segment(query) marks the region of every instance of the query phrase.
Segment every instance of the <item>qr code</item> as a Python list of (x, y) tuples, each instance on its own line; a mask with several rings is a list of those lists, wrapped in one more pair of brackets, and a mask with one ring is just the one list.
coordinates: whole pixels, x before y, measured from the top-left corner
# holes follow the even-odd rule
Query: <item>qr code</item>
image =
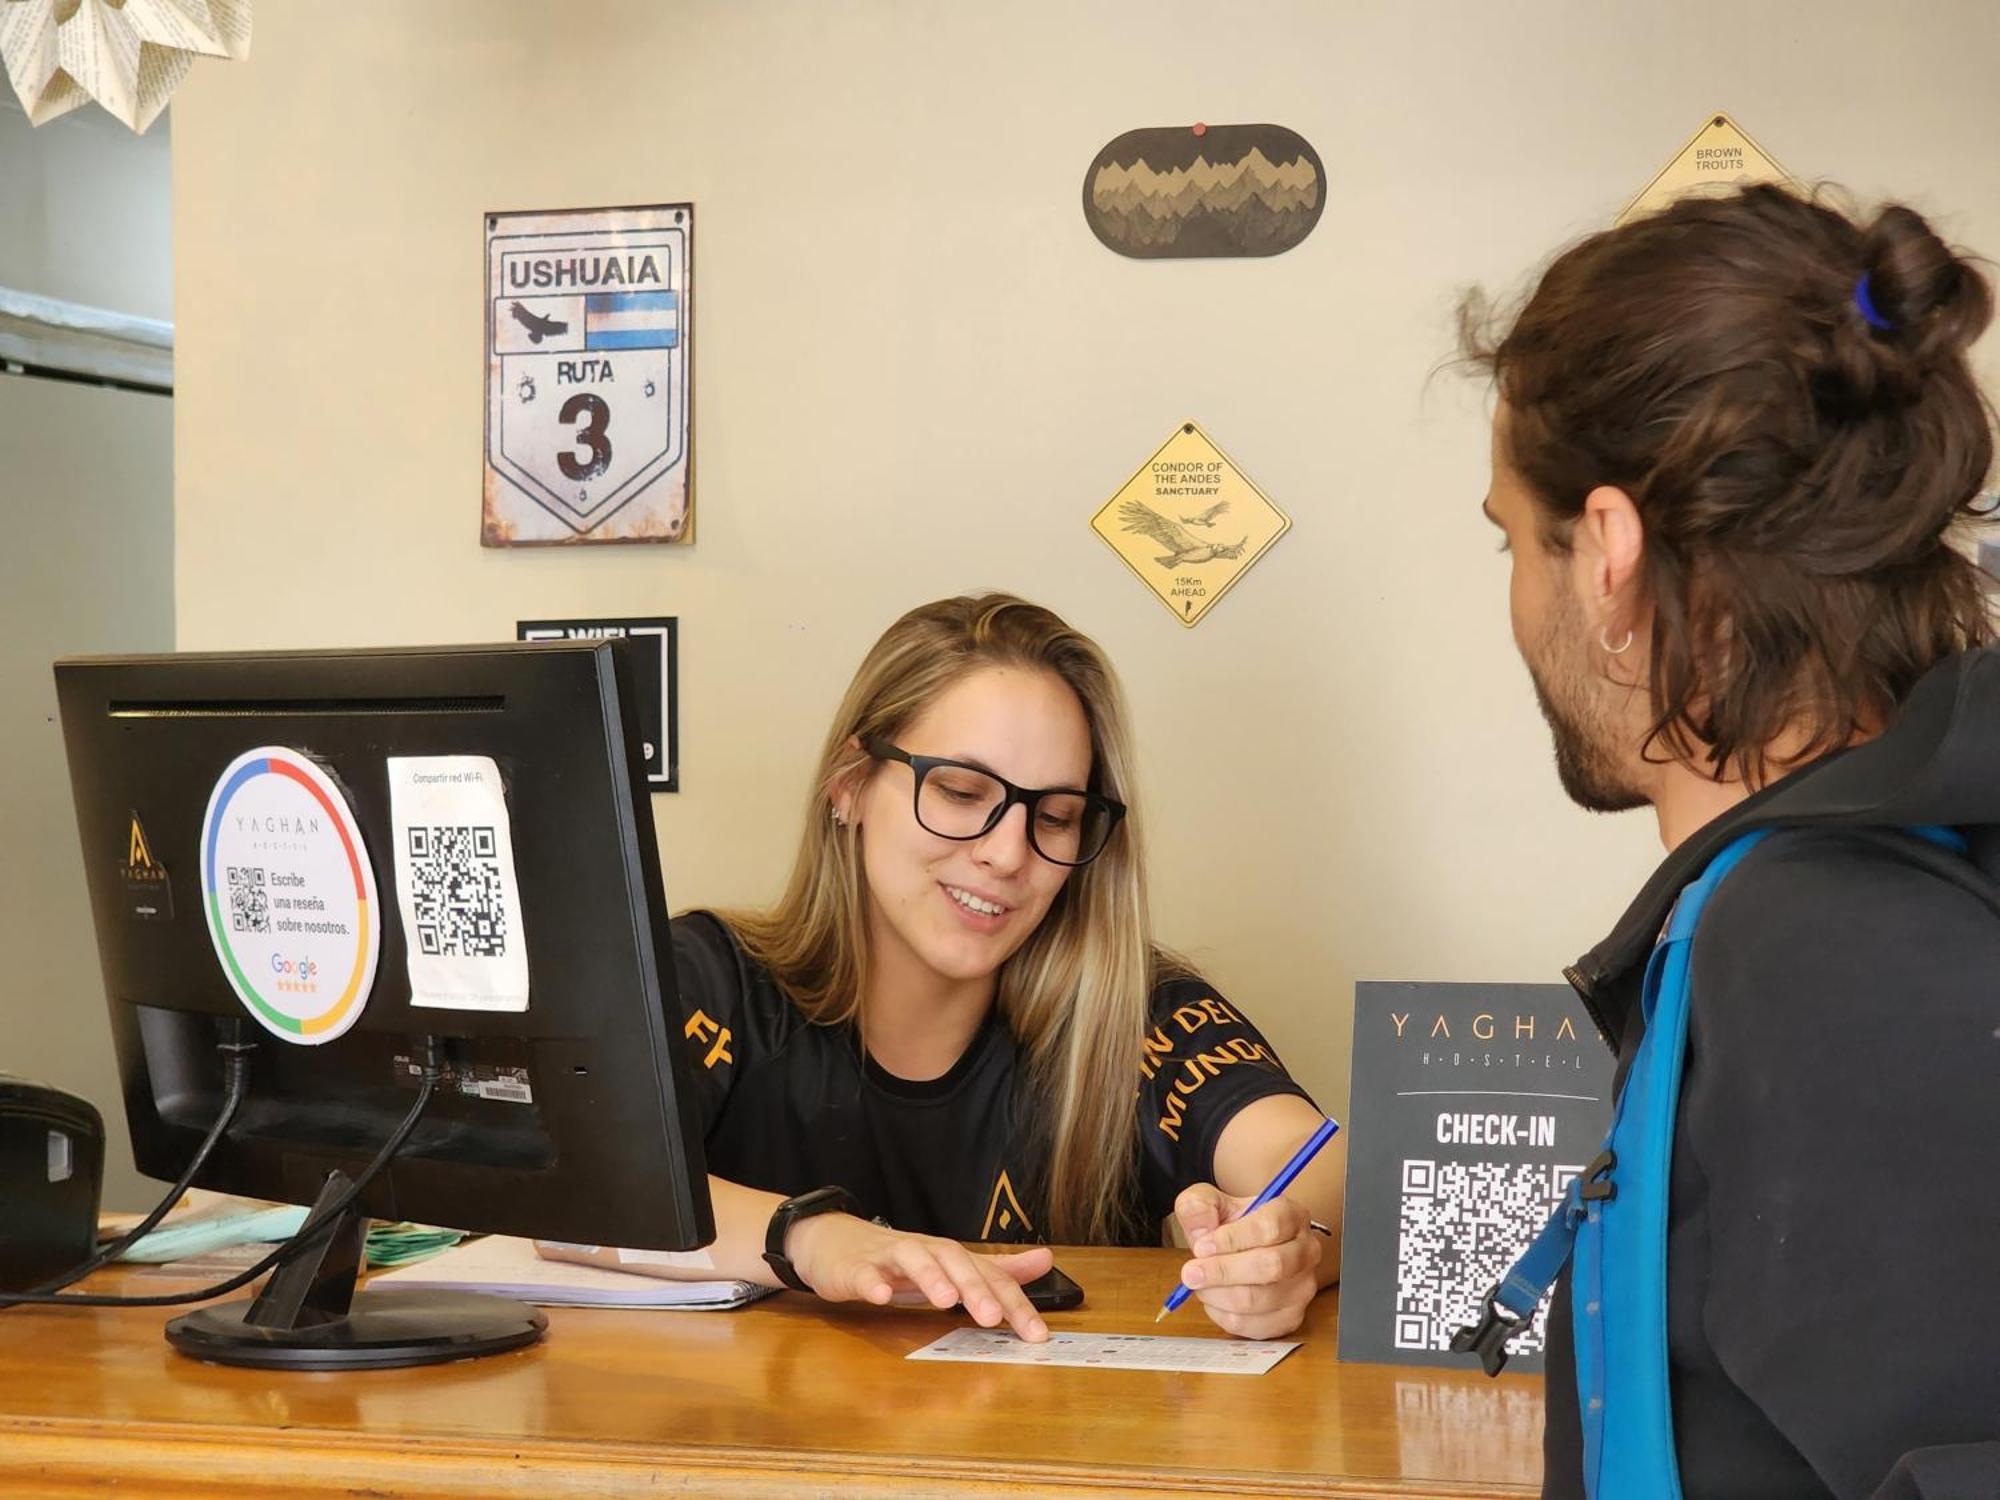
[(265, 870), (261, 867), (245, 867), (227, 866), (226, 870), (230, 901), (230, 926), (232, 931), (240, 933), (269, 933), (271, 929)]
[[(1582, 1167), (1510, 1162), (1458, 1162), (1406, 1159), (1402, 1164), (1394, 1345), (1399, 1348), (1444, 1352), (1459, 1327), (1478, 1322), (1480, 1301), (1526, 1248)], [(1528, 1327), (1508, 1344), (1516, 1356), (1543, 1350), (1547, 1304), (1546, 1299)]]
[(493, 826), (413, 826), (408, 829), (408, 852), (418, 945), (424, 955), (439, 956), (502, 957), (507, 951), (507, 918)]

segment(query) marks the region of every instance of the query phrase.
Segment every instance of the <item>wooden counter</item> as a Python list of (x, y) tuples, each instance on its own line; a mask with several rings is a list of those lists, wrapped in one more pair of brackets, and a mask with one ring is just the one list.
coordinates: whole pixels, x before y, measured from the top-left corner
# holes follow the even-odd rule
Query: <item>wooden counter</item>
[[(935, 1312), (825, 1307), (788, 1294), (731, 1314), (552, 1309), (550, 1334), (539, 1347), (483, 1360), (396, 1372), (276, 1373), (203, 1365), (171, 1352), (162, 1337), (165, 1309), (17, 1309), (0, 1312), (0, 1494), (63, 1497), (117, 1493), (160, 1500), (239, 1494), (501, 1497), (663, 1496), (1220, 1495), (1519, 1497), (1538, 1490), (1541, 1381), (1335, 1362), (1336, 1293), (1316, 1303), (1299, 1349), (1264, 1377), (912, 1363), (902, 1357), (961, 1322)], [(1180, 1261), (1169, 1251), (1070, 1250), (1058, 1262), (1087, 1288), (1086, 1307), (1049, 1318), (1054, 1329), (1223, 1336), (1192, 1306), (1156, 1330), (1151, 1319)]]

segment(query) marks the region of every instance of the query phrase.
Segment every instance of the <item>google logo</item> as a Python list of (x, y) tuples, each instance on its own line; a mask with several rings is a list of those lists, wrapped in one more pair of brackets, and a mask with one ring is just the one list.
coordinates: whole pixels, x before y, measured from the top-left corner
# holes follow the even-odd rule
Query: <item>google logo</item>
[(289, 977), (294, 976), (305, 979), (314, 978), (319, 972), (319, 965), (310, 958), (303, 958), (295, 962), (274, 953), (270, 959), (272, 973)]

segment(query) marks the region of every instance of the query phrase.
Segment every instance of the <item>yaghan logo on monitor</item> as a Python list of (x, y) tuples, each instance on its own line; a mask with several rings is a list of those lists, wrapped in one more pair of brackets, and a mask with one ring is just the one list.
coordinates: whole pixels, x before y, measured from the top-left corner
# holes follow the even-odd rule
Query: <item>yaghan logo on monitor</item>
[(134, 810), (130, 816), (126, 858), (119, 868), (126, 896), (127, 914), (136, 920), (155, 921), (171, 919), (173, 912), (171, 884), (167, 868), (154, 854), (138, 813)]

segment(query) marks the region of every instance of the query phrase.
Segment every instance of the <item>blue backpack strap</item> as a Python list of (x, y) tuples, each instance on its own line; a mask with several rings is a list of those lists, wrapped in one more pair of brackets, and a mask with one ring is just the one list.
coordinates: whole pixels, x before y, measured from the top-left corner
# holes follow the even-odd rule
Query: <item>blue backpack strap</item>
[(1577, 1234), (1572, 1292), (1586, 1489), (1589, 1495), (1674, 1500), (1680, 1495), (1668, 1374), (1666, 1245), (1672, 1153), (1687, 1038), (1692, 940), (1707, 901), (1734, 867), (1772, 830), (1747, 832), (1726, 846), (1681, 894), (1649, 959), (1642, 995), (1646, 1031), (1615, 1108), (1609, 1144), (1614, 1175), (1610, 1194), (1589, 1203)]
[(1601, 1153), (1582, 1176), (1572, 1179), (1547, 1222), (1507, 1273), (1486, 1292), (1480, 1304), (1480, 1322), (1459, 1328), (1448, 1345), (1453, 1352), (1476, 1352), (1487, 1376), (1497, 1375), (1508, 1360), (1507, 1344), (1531, 1319), (1571, 1255), (1578, 1225), (1584, 1216), (1584, 1193), (1596, 1190), (1609, 1166), (1609, 1152)]
[(1961, 856), (1969, 855), (1969, 845), (1965, 834), (1958, 829), (1936, 825), (1909, 826), (1905, 831), (1913, 835), (1924, 839)]
[[(1616, 1175), (1613, 1197), (1588, 1204), (1574, 1249), (1573, 1309), (1587, 1493), (1627, 1500), (1679, 1500), (1680, 1490), (1671, 1398), (1667, 1330), (1667, 1239), (1673, 1146), (1689, 1025), (1692, 945), (1706, 902), (1739, 861), (1774, 829), (1745, 833), (1725, 847), (1683, 892), (1650, 959), (1642, 998), (1647, 1030), (1615, 1110), (1611, 1139)], [(1905, 831), (1956, 853), (1966, 853), (1966, 840), (1954, 829), (1926, 825)]]
[[(1531, 1318), (1566, 1263), (1577, 1259), (1572, 1302), (1578, 1314), (1576, 1351), (1579, 1398), (1585, 1416), (1586, 1475), (1594, 1471), (1591, 1414), (1602, 1409), (1603, 1374), (1599, 1341), (1585, 1336), (1583, 1308), (1593, 1317), (1602, 1301), (1601, 1260), (1594, 1247), (1587, 1261), (1578, 1240), (1583, 1226), (1602, 1223), (1604, 1206), (1615, 1198), (1619, 1186), (1610, 1179), (1619, 1162), (1620, 1129), (1650, 1055), (1656, 1050), (1654, 1016), (1663, 979), (1678, 978), (1683, 1034), (1673, 1040), (1673, 1070), (1663, 1159), (1670, 1159), (1673, 1109), (1677, 1102), (1684, 1033), (1687, 943), (1706, 897), (1741, 857), (1771, 830), (1760, 830), (1745, 834), (1722, 850), (1696, 880), (1683, 889), (1663, 934), (1650, 955), (1641, 997), (1647, 1031), (1618, 1101), (1604, 1149), (1569, 1187), (1535, 1240), (1482, 1301), (1480, 1323), (1459, 1329), (1450, 1343), (1452, 1351), (1477, 1353), (1488, 1376), (1497, 1374), (1507, 1360), (1506, 1344)], [(1675, 953), (1681, 961), (1671, 977), (1666, 971)], [(1664, 1287), (1664, 1239), (1662, 1230), (1661, 1257)], [(1664, 1224), (1664, 1189), (1662, 1185), (1661, 1217)], [(1593, 1283), (1586, 1297), (1585, 1276)]]
[(1486, 1292), (1481, 1301), (1479, 1323), (1458, 1328), (1448, 1346), (1453, 1352), (1476, 1353), (1487, 1376), (1496, 1376), (1508, 1361), (1508, 1342), (1531, 1318), (1571, 1255), (1577, 1221), (1581, 1214), (1580, 1190), (1583, 1178), (1574, 1178), (1545, 1225), (1507, 1273)]

